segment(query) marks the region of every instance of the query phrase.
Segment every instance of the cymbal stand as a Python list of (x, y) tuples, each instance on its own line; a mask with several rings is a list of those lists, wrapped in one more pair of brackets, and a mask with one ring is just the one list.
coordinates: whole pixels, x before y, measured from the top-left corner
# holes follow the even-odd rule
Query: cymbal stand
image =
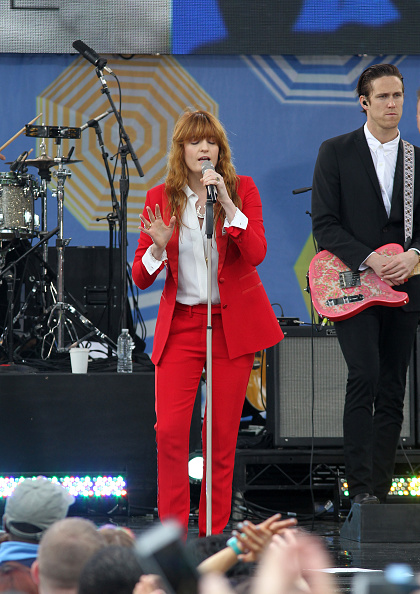
[[(53, 160), (58, 164), (58, 171), (54, 172), (54, 175), (57, 179), (57, 189), (53, 191), (53, 195), (57, 200), (57, 224), (58, 230), (56, 243), (57, 249), (57, 290), (56, 301), (50, 309), (47, 325), (51, 329), (44, 338), (44, 342), (48, 335), (57, 332), (57, 352), (62, 353), (67, 352), (74, 346), (95, 335), (115, 350), (116, 352), (117, 346), (107, 335), (103, 333), (89, 320), (68, 303), (64, 302), (64, 250), (71, 240), (63, 238), (64, 200), (64, 186), (66, 178), (71, 176), (71, 172), (64, 167), (64, 163), (69, 161), (73, 152), (74, 148), (73, 146), (66, 158), (61, 156), (61, 138), (56, 138), (55, 141), (58, 147), (57, 152), (57, 158)], [(78, 322), (88, 331), (86, 335), (79, 339), (75, 330), (73, 333), (74, 324), (72, 319), (67, 317), (65, 312), (68, 312), (73, 318), (77, 318)], [(64, 332), (66, 328), (73, 343), (66, 347), (64, 346)], [(50, 350), (47, 356), (51, 354), (52, 348), (52, 344)], [(55, 320), (55, 315), (58, 311), (58, 316)]]
[[(51, 174), (49, 166), (45, 166), (39, 165), (38, 172), (41, 179), (39, 195), (41, 199), (41, 235), (44, 236), (48, 233), (47, 208), (47, 185), (51, 180)], [(41, 287), (44, 310), (45, 312), (47, 305), (47, 281), (48, 271), (47, 267), (48, 259), (48, 242), (44, 242), (42, 246), (42, 257), (43, 263), (41, 275)], [(46, 157), (46, 148), (45, 139), (43, 139), (40, 145), (41, 153), (41, 157)]]
[[(57, 187), (53, 195), (57, 200), (57, 225), (59, 229), (56, 242), (57, 252), (57, 301), (53, 307), (53, 310), (59, 310), (59, 318), (57, 326), (57, 352), (65, 352), (64, 341), (64, 324), (62, 323), (62, 315), (65, 308), (64, 297), (64, 251), (65, 247), (70, 241), (70, 239), (64, 239), (63, 234), (64, 204), (64, 185), (67, 177), (71, 177), (71, 171), (67, 169), (63, 166), (63, 160), (61, 152), (61, 138), (56, 138), (58, 171), (54, 172), (57, 179)], [(68, 161), (74, 149), (72, 148), (66, 160)]]

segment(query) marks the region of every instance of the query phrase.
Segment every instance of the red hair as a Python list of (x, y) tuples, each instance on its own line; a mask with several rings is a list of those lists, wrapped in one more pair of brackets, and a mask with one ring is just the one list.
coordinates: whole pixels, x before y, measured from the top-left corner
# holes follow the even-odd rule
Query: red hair
[[(176, 217), (179, 226), (187, 200), (183, 189), (188, 183), (188, 169), (185, 162), (184, 149), (185, 142), (192, 140), (213, 139), (219, 147), (219, 156), (215, 169), (223, 178), (229, 195), (236, 206), (241, 207), (241, 201), (237, 192), (238, 179), (232, 161), (231, 153), (226, 133), (222, 125), (214, 115), (204, 110), (193, 110), (187, 109), (179, 118), (174, 129), (168, 160), (168, 171), (165, 183), (165, 188), (170, 206), (170, 215)], [(224, 214), (221, 205), (217, 203), (214, 208), (215, 222), (220, 216), (224, 221)]]

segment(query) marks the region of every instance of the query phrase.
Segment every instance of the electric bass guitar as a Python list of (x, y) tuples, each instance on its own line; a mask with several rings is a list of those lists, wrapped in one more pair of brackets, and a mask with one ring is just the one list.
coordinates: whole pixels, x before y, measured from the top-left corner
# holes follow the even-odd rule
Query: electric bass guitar
[[(322, 250), (314, 256), (310, 264), (308, 276), (311, 298), (315, 309), (319, 315), (332, 321), (337, 321), (346, 319), (373, 305), (380, 305), (392, 307), (398, 307), (408, 303), (409, 299), (407, 293), (395, 290), (380, 279), (371, 268), (357, 272), (351, 271), (342, 261), (327, 250)], [(404, 251), (400, 244), (386, 244), (375, 251), (381, 255), (389, 256), (396, 255)], [(409, 276), (420, 274), (420, 264), (417, 264)]]

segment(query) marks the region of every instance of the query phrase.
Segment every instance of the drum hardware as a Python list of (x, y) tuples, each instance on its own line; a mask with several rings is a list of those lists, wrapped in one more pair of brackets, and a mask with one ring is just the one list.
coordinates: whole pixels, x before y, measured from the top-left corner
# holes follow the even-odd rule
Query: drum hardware
[[(52, 191), (52, 195), (57, 201), (57, 237), (56, 241), (57, 258), (56, 294), (52, 293), (54, 302), (52, 306), (47, 309), (47, 330), (43, 337), (42, 344), (42, 358), (47, 358), (51, 355), (57, 335), (56, 348), (58, 353), (68, 352), (72, 345), (66, 347), (64, 343), (65, 330), (70, 337), (72, 343), (78, 344), (94, 334), (115, 350), (117, 345), (71, 305), (64, 301), (64, 254), (65, 248), (71, 240), (63, 237), (64, 202), (64, 187), (66, 179), (71, 176), (71, 171), (64, 166), (68, 164), (77, 163), (82, 161), (70, 159), (75, 147), (71, 148), (67, 156), (63, 157), (61, 153), (61, 146), (62, 138), (80, 138), (81, 130), (67, 127), (37, 126), (35, 127), (27, 127), (26, 135), (47, 138), (54, 138), (57, 146), (57, 158), (51, 158), (45, 154), (45, 142), (40, 143), (44, 154), (35, 159), (28, 159), (24, 162), (29, 166), (34, 166), (38, 168), (42, 180), (41, 187), (41, 194), (44, 201), (43, 206), (43, 226), (46, 226), (46, 196), (47, 182), (51, 180), (50, 168), (58, 166), (58, 170), (54, 171), (52, 175), (57, 179), (57, 187)], [(87, 332), (84, 337), (79, 339), (76, 328), (77, 324), (81, 325)], [(44, 259), (47, 263), (48, 253)], [(45, 350), (48, 345), (48, 351), (45, 355)]]
[(39, 227), (39, 216), (34, 214), (34, 201), (38, 196), (38, 192), (39, 188), (38, 183), (34, 176), (15, 172), (9, 172), (5, 173), (0, 173), (0, 238), (7, 239), (26, 237), (33, 237)]
[[(6, 369), (16, 369), (13, 359), (14, 348), (13, 341), (13, 329), (15, 317), (13, 301), (15, 276), (12, 271), (20, 261), (28, 256), (33, 252), (41, 245), (48, 240), (59, 231), (57, 226), (53, 231), (47, 234), (35, 245), (10, 264), (0, 271), (0, 280), (4, 279), (7, 283), (8, 321), (7, 325), (4, 329), (2, 336), (0, 338), (1, 345), (7, 335), (8, 357), (9, 366)], [(19, 368), (26, 369), (22, 366), (19, 366)]]
[(25, 135), (29, 137), (35, 137), (60, 139), (81, 139), (81, 128), (76, 127), (49, 126), (44, 124), (40, 125), (35, 125), (27, 124), (25, 127)]

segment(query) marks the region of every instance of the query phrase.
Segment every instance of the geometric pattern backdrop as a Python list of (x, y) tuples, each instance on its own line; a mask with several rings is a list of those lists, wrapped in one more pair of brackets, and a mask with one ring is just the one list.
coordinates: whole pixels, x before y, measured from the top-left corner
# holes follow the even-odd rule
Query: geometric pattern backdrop
[[(161, 181), (165, 174), (167, 150), (175, 122), (185, 106), (202, 106), (217, 116), (217, 105), (210, 97), (172, 57), (143, 56), (128, 60), (110, 58), (107, 64), (118, 76), (123, 98), (122, 108), (125, 128), (144, 172), (144, 177), (139, 176), (130, 155), (126, 156), (130, 177), (129, 203), (127, 210), (127, 231), (137, 232), (139, 223), (138, 215), (143, 208), (147, 191)], [(104, 173), (103, 157), (94, 129), (86, 128), (80, 140), (62, 140), (62, 147), (64, 156), (72, 145), (77, 146), (73, 156), (76, 160), (82, 155), (82, 163), (72, 164), (71, 168), (73, 175), (66, 183), (66, 207), (87, 230), (107, 230), (106, 222), (96, 222), (96, 218), (104, 219), (109, 211), (110, 195), (108, 180)], [(80, 56), (37, 97), (37, 110), (43, 114), (44, 123), (53, 125), (58, 120), (62, 125), (79, 127), (97, 115), (111, 109), (108, 99), (101, 91), (102, 86), (90, 64)], [(100, 122), (105, 146), (110, 156), (117, 154), (119, 139), (119, 127), (115, 118), (112, 114)], [(119, 109), (119, 98), (117, 82), (111, 75), (106, 76), (110, 95), (117, 109)], [(48, 155), (54, 156), (54, 140), (48, 138), (46, 142)], [(115, 172), (115, 188), (117, 193), (121, 170), (118, 166)]]
[[(416, 121), (416, 94), (420, 81), (420, 56), (278, 56), (202, 55), (154, 56), (106, 57), (121, 84), (123, 121), (145, 175), (140, 179), (129, 157), (130, 186), (128, 201), (128, 262), (132, 261), (137, 244), (139, 218), (147, 189), (164, 179), (168, 144), (175, 120), (186, 106), (202, 106), (218, 116), (226, 128), (237, 173), (252, 176), (260, 192), (268, 247), (267, 256), (259, 268), (260, 275), (276, 314), (299, 318), (306, 323), (310, 322), (309, 301), (304, 291), (308, 266), (313, 253), (310, 212), (311, 192), (293, 195), (292, 189), (311, 186), (314, 166), (320, 144), (326, 139), (360, 127), (366, 120), (353, 93), (358, 76), (367, 65), (385, 60), (398, 64), (404, 77), (405, 91), (404, 112), (400, 124), (401, 136), (416, 145), (420, 142)], [(0, 54), (0, 98), (3, 115), (0, 126), (0, 145), (41, 112), (44, 124), (79, 126), (108, 109), (109, 104), (92, 65), (78, 55)], [(106, 216), (112, 206), (105, 169), (94, 130), (85, 129), (80, 140), (63, 141), (62, 152), (67, 155), (70, 145), (75, 147), (73, 158), (83, 161), (69, 166), (73, 176), (65, 181), (64, 238), (71, 238), (71, 246), (107, 246), (109, 242), (108, 228), (104, 221), (97, 223), (95, 218)], [(146, 351), (151, 351), (156, 315), (164, 278), (163, 274), (147, 291), (140, 292), (139, 304), (148, 332)], [(34, 149), (34, 155), (39, 153), (40, 140), (21, 135), (3, 151), (7, 161), (12, 161), (24, 150)], [(115, 154), (118, 143), (118, 131), (115, 118), (112, 114), (100, 122), (106, 150), (110, 156)], [(48, 200), (48, 230), (56, 226), (56, 201), (52, 195)], [(118, 88), (113, 76), (105, 75), (114, 103), (119, 106)], [(54, 141), (48, 141), (47, 154), (56, 157)], [(115, 179), (117, 200), (120, 172), (117, 168)], [(0, 172), (10, 170), (4, 162), (0, 162)], [(52, 191), (57, 182), (54, 178), (48, 188)], [(38, 174), (32, 167), (29, 173)]]

